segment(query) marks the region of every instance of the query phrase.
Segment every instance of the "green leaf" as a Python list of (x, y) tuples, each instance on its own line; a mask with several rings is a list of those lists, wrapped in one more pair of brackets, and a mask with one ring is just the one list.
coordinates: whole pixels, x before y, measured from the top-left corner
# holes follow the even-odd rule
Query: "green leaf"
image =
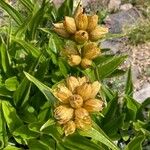
[(26, 78), (22, 79), (22, 81), (19, 85), (17, 89), (14, 93), (13, 97), (14, 99), (14, 103), (18, 105), (16, 106), (20, 106), (21, 105), (22, 106), (26, 103), (29, 98), (30, 91), (31, 85), (27, 78), (25, 77)]
[(60, 58), (58, 61), (58, 63), (60, 71), (64, 77), (67, 77), (68, 73), (65, 63), (63, 60), (63, 59)]
[(47, 100), (53, 104), (55, 103), (55, 99), (51, 92), (51, 89), (45, 85), (41, 82), (39, 81), (35, 78), (26, 72), (24, 72), (26, 77), (27, 77), (27, 79), (34, 83), (45, 96)]
[(58, 15), (57, 13), (58, 20), (62, 20), (63, 18), (63, 16), (71, 16), (72, 15), (73, 7), (73, 0), (65, 0), (58, 10)]
[(129, 143), (125, 148), (125, 150), (142, 150), (142, 142), (144, 141), (145, 137), (144, 135), (140, 135), (138, 136), (137, 136), (131, 141)]
[(102, 150), (104, 149), (100, 146), (99, 145), (99, 144), (94, 143), (90, 140), (82, 136), (75, 134), (73, 135), (72, 135), (64, 139), (62, 144), (69, 149), (74, 150)]
[(117, 68), (126, 58), (126, 56), (116, 56), (114, 57), (110, 60), (103, 64), (98, 66), (99, 78), (102, 79), (106, 78), (107, 77), (113, 73)]
[(15, 109), (10, 103), (6, 101), (2, 101), (2, 108), (4, 117), (6, 121), (8, 127), (10, 131), (11, 132), (12, 132), (18, 128), (22, 125), (23, 125), (23, 122), (22, 121), (18, 116)]
[(133, 86), (132, 79), (131, 66), (128, 70), (127, 74), (127, 78), (125, 90), (125, 94), (129, 96), (133, 97)]
[(32, 139), (37, 137), (40, 135), (37, 133), (29, 130), (29, 129), (27, 125), (23, 125), (21, 126), (14, 131), (13, 134), (13, 135), (17, 137), (21, 137), (23, 139)]
[(111, 54), (107, 55), (109, 54), (105, 55), (102, 55), (94, 59), (94, 63), (97, 65), (95, 66), (100, 65), (109, 61), (115, 56), (113, 55), (109, 55)]
[(8, 145), (8, 146), (3, 149), (4, 150), (23, 150), (20, 148), (16, 148), (18, 147)]
[(30, 39), (34, 40), (35, 39), (36, 31), (38, 27), (42, 21), (45, 9), (45, 7), (47, 3), (45, 4), (46, 3), (42, 4), (41, 8), (36, 12), (30, 20), (29, 27)]
[(136, 119), (136, 117), (138, 110), (139, 109), (141, 105), (136, 101), (132, 98), (128, 96), (125, 97), (127, 109), (127, 120), (132, 120), (132, 121)]
[(6, 122), (5, 122), (2, 110), (2, 102), (0, 99), (0, 149), (3, 149), (7, 143), (6, 144), (7, 140), (7, 136), (6, 127)]
[(17, 43), (21, 45), (27, 53), (34, 55), (33, 56), (33, 57), (38, 58), (41, 54), (40, 50), (31, 44), (23, 40), (18, 39), (14, 37), (13, 36), (12, 40)]
[(106, 77), (109, 78), (116, 77), (124, 75), (126, 72), (126, 71), (119, 69), (117, 69), (108, 76)]
[(17, 82), (17, 77), (15, 76), (10, 78), (9, 77), (6, 81), (5, 79), (5, 87), (10, 91), (15, 91), (17, 88), (19, 84), (18, 80)]
[(87, 131), (80, 131), (80, 134), (83, 136), (92, 138), (92, 139), (100, 142), (104, 144), (113, 150), (119, 150), (119, 148), (115, 145), (111, 139), (110, 140), (108, 136), (107, 138), (107, 136), (101, 129), (101, 132), (96, 130), (93, 128), (92, 128)]
[(30, 0), (19, 0), (19, 2), (23, 5), (31, 12), (33, 9), (33, 5)]
[(43, 142), (40, 140), (34, 139), (30, 139), (29, 141), (28, 139), (28, 143), (27, 141), (29, 148), (29, 149), (34, 150), (50, 150), (48, 145)]
[(17, 10), (12, 7), (3, 0), (0, 0), (0, 7), (4, 9), (14, 20), (18, 25), (21, 25), (23, 21), (23, 19)]
[(0, 59), (4, 73), (9, 73), (10, 71), (10, 60), (8, 52), (7, 52), (5, 43), (1, 43), (0, 45), (0, 49), (1, 61)]

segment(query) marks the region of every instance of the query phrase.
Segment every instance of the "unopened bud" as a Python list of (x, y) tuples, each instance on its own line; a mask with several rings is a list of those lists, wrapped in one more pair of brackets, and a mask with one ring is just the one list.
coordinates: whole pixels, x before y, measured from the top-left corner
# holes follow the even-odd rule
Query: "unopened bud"
[(83, 8), (81, 4), (79, 3), (75, 10), (74, 17), (75, 18), (81, 13), (83, 13)]
[(79, 83), (78, 79), (72, 76), (71, 76), (66, 79), (67, 87), (68, 87), (70, 91), (74, 92), (74, 90), (75, 90), (78, 85), (79, 87)]
[(53, 90), (53, 93), (55, 97), (59, 99), (59, 101), (61, 101), (63, 103), (68, 103), (69, 101), (69, 99), (68, 99), (72, 94), (70, 90), (63, 84), (61, 84), (57, 86), (57, 88)]
[(61, 54), (64, 56), (68, 56), (69, 57), (71, 55), (78, 55), (78, 51), (76, 49), (70, 48), (65, 49), (67, 48), (63, 49), (62, 48)]
[(76, 88), (77, 95), (78, 93), (83, 99), (83, 101), (85, 101), (90, 98), (91, 93), (92, 91), (91, 84), (85, 83), (80, 86)]
[(75, 41), (80, 44), (82, 44), (87, 41), (89, 37), (87, 32), (83, 30), (80, 30), (76, 32), (75, 35)]
[(64, 126), (64, 131), (66, 136), (67, 136), (74, 133), (76, 129), (76, 125), (74, 121), (71, 121), (67, 122)]
[(85, 58), (83, 58), (81, 62), (81, 66), (86, 69), (87, 68), (91, 66), (92, 64), (92, 60)]
[(64, 27), (63, 23), (57, 23), (52, 25), (54, 25), (54, 26), (53, 30), (59, 35), (63, 37), (68, 38), (70, 35), (69, 34)]
[(82, 13), (81, 13), (75, 17), (75, 21), (77, 29), (80, 30), (86, 30), (88, 25), (88, 19), (86, 14)]
[(98, 81), (96, 81), (92, 83), (92, 87), (91, 98), (95, 98), (100, 89), (101, 85)]
[(81, 85), (90, 81), (89, 80), (88, 78), (84, 76), (85, 77), (80, 77), (82, 78), (78, 77), (79, 85)]
[(96, 41), (104, 37), (107, 32), (108, 34), (108, 28), (99, 26), (98, 26), (93, 30), (91, 31), (89, 37), (91, 41)]
[(87, 110), (83, 108), (79, 108), (75, 110), (75, 118), (82, 119), (87, 118), (85, 117), (89, 116), (89, 114)]
[(88, 130), (90, 127), (91, 129), (92, 123), (90, 116), (87, 117), (87, 118), (83, 120), (81, 119), (75, 119), (76, 127), (77, 128), (83, 130)]
[(89, 112), (98, 112), (102, 110), (103, 108), (103, 102), (101, 100), (95, 99), (91, 99), (87, 100), (84, 104), (84, 108)]
[(75, 119), (76, 127), (80, 129), (89, 129), (87, 128), (91, 127), (92, 123), (91, 118), (89, 115), (89, 114), (86, 109), (82, 108), (78, 108), (80, 109), (76, 109), (75, 112)]
[(75, 66), (79, 65), (81, 61), (81, 57), (78, 55), (71, 55), (70, 57), (69, 55), (68, 62), (70, 66)]
[(79, 95), (75, 94), (73, 95), (69, 98), (70, 104), (73, 108), (80, 108), (83, 104), (83, 100), (81, 96)]
[(92, 42), (89, 43), (87, 43), (83, 48), (83, 52), (82, 50), (83, 54), (83, 57), (88, 59), (92, 59), (91, 60), (97, 57), (100, 53), (100, 48), (98, 48), (96, 43)]
[(74, 34), (76, 31), (76, 26), (74, 18), (66, 16), (65, 17), (64, 26), (67, 32), (71, 34)]
[(98, 23), (98, 15), (91, 15), (93, 16), (88, 16), (88, 24), (87, 31), (89, 31), (89, 32), (95, 29)]
[(54, 116), (57, 121), (58, 119), (58, 123), (60, 124), (64, 124), (70, 120), (72, 119), (74, 111), (73, 109), (66, 106), (61, 105), (57, 107), (56, 108), (54, 111)]

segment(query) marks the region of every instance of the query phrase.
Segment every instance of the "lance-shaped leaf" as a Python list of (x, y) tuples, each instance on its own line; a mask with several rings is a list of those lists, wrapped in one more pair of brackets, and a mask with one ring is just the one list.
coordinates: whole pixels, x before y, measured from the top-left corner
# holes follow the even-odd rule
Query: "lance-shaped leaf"
[(112, 149), (113, 150), (120, 150), (118, 148), (108, 136), (107, 138), (107, 136), (102, 130), (100, 131), (101, 130), (97, 131), (96, 129), (92, 128), (87, 131), (80, 131), (80, 134), (83, 136), (92, 138), (92, 139), (100, 142), (104, 144), (108, 147)]
[(26, 77), (27, 77), (27, 79), (34, 83), (45, 96), (47, 100), (51, 102), (51, 103), (55, 103), (55, 99), (51, 92), (51, 89), (47, 86), (45, 85), (34, 77), (29, 74), (26, 72), (24, 72)]

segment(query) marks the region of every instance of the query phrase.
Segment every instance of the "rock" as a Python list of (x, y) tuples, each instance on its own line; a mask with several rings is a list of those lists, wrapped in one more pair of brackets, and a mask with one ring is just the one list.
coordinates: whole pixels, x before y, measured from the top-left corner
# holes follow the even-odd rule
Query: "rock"
[(117, 12), (115, 11), (119, 10), (121, 4), (121, 0), (110, 0), (108, 6), (109, 13), (110, 12)]
[(135, 22), (136, 24), (139, 18), (140, 20), (141, 16), (141, 15), (139, 11), (135, 8), (132, 8), (127, 11), (121, 11), (117, 13), (111, 14), (109, 16), (108, 15), (104, 21), (107, 26), (108, 26), (110, 30), (108, 30), (112, 33), (121, 33), (125, 27), (130, 27), (134, 25), (135, 25)]
[(111, 50), (113, 54), (119, 53), (121, 50), (122, 52), (122, 50), (124, 47), (124, 43), (122, 42), (126, 39), (124, 38), (115, 38), (107, 40), (101, 42), (100, 48), (101, 47), (103, 49), (107, 48)]
[(141, 103), (146, 99), (149, 97), (150, 97), (150, 83), (148, 86), (136, 92), (135, 92), (133, 96), (135, 100), (136, 100), (140, 103)]
[(125, 3), (127, 4), (124, 4), (120, 6), (120, 10), (125, 11), (127, 11), (133, 7), (133, 5), (129, 3)]

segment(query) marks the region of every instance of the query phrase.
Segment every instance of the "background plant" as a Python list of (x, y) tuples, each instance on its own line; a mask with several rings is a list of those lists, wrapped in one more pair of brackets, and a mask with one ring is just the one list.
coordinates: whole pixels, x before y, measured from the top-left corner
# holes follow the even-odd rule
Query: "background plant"
[[(107, 85), (103, 84), (106, 78), (110, 78), (124, 73), (126, 72), (117, 68), (126, 58), (126, 56), (116, 56), (105, 54), (108, 49), (102, 49), (102, 55), (94, 60), (93, 67), (82, 71), (79, 67), (75, 68), (71, 68), (61, 56), (60, 58), (60, 49), (63, 47), (65, 40), (56, 35), (51, 29), (53, 22), (58, 22), (66, 15), (71, 16), (73, 9), (73, 1), (67, 0), (57, 10), (53, 4), (45, 0), (41, 1), (21, 0), (18, 1), (19, 7), (14, 8), (1, 0), (0, 3), (1, 8), (9, 14), (8, 22), (0, 28), (0, 111), (0, 148), (5, 150), (10, 149), (39, 149), (50, 150), (59, 149), (57, 150), (68, 149), (74, 150), (81, 149), (87, 149), (91, 150), (100, 149), (126, 149), (142, 149), (142, 145), (149, 141), (150, 135), (149, 130), (150, 128), (149, 123), (150, 119), (147, 107), (150, 102), (148, 98), (144, 103), (140, 104), (134, 100), (132, 96), (133, 92), (133, 88), (131, 76), (131, 70), (129, 69), (127, 73), (127, 80), (124, 93), (120, 96), (115, 89), (110, 89)], [(100, 92), (101, 98), (106, 101), (107, 107), (103, 110), (102, 114), (93, 115), (93, 119), (95, 123), (93, 128), (87, 132), (81, 131), (68, 137), (64, 137), (62, 129), (58, 126), (56, 126), (52, 111), (56, 100), (50, 92), (52, 86), (69, 75), (80, 76), (87, 75), (91, 81), (97, 80), (102, 83), (102, 89)], [(117, 145), (114, 144), (114, 140)]]

